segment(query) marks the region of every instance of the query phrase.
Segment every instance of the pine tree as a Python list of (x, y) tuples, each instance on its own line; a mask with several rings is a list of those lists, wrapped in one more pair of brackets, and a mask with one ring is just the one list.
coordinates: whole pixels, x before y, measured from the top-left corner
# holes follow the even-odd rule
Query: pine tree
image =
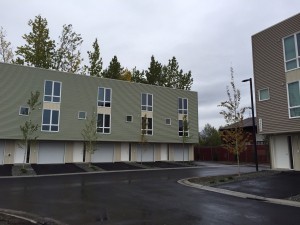
[(87, 66), (87, 64), (84, 69), (88, 75), (89, 74), (91, 76), (101, 77), (102, 76), (101, 71), (102, 73), (102, 68), (103, 64), (102, 59), (100, 55), (100, 48), (97, 39), (95, 39), (95, 41), (92, 46), (93, 46), (93, 51), (88, 51), (89, 63), (91, 65)]
[(164, 82), (161, 78), (162, 74), (162, 66), (159, 62), (155, 60), (154, 56), (152, 54), (151, 58), (150, 65), (148, 69), (146, 72), (147, 83), (153, 85), (160, 85), (164, 84)]
[(123, 72), (123, 68), (122, 68), (120, 63), (117, 58), (117, 56), (114, 56), (111, 61), (110, 64), (107, 69), (105, 69), (102, 73), (102, 74), (104, 78), (117, 79), (121, 79), (121, 76)]
[(48, 23), (46, 19), (41, 17), (41, 15), (37, 15), (34, 20), (29, 20), (28, 25), (31, 27), (32, 31), (28, 34), (23, 35), (23, 39), (27, 42), (24, 46), (17, 47), (16, 55), (19, 56), (14, 63), (19, 64), (27, 64), (25, 65), (48, 69), (52, 67), (52, 58), (54, 53), (55, 45), (55, 41), (50, 39), (49, 34), (49, 30), (47, 27)]
[(81, 57), (81, 53), (79, 49), (83, 41), (81, 35), (73, 31), (73, 28), (71, 24), (67, 25), (63, 25), (63, 28), (61, 36), (59, 37), (60, 41), (58, 45), (58, 49), (56, 49), (54, 57), (54, 69), (57, 70), (67, 72), (75, 73), (79, 73), (81, 69), (81, 63), (83, 60)]
[(131, 75), (131, 80), (132, 82), (141, 83), (147, 83), (147, 81), (145, 75), (145, 71), (143, 70), (144, 71), (139, 71), (135, 66), (132, 70)]

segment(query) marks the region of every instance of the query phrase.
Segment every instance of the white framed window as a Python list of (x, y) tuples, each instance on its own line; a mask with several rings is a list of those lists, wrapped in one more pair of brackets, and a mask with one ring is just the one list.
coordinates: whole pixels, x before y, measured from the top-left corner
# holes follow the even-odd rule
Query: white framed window
[(144, 116), (144, 117), (141, 118), (141, 133), (144, 135), (153, 135), (153, 120), (152, 118), (148, 118)]
[(263, 123), (261, 118), (259, 118), (259, 132), (262, 132), (263, 130)]
[(79, 111), (78, 114), (78, 119), (83, 120), (87, 119), (86, 118), (86, 112), (84, 111)]
[(144, 111), (153, 111), (153, 95), (148, 93), (142, 93), (141, 96), (141, 110)]
[(263, 101), (268, 100), (270, 99), (269, 88), (266, 88), (258, 90), (259, 97), (259, 101)]
[(111, 126), (110, 127), (111, 121), (111, 116), (108, 114), (98, 114), (97, 119), (97, 132), (99, 133), (106, 134), (110, 134)]
[(186, 98), (178, 98), (178, 113), (181, 114), (187, 115), (188, 113), (188, 99)]
[(42, 124), (41, 129), (42, 131), (57, 132), (59, 131), (59, 118), (60, 114), (59, 110), (43, 109)]
[(181, 137), (185, 136), (186, 137), (190, 136), (189, 135), (189, 133), (188, 120), (186, 116), (183, 117), (186, 117), (181, 120), (178, 120), (178, 135)]
[(29, 107), (20, 106), (19, 111), (19, 115), (22, 116), (28, 116), (29, 114)]
[(300, 117), (300, 82), (298, 81), (290, 83), (287, 84), (288, 96), (289, 116), (291, 118), (296, 118)]
[(296, 33), (287, 37), (283, 38), (284, 55), (285, 65), (285, 70), (287, 71), (292, 70), (298, 68), (300, 68), (300, 33)]
[(97, 105), (101, 107), (111, 107), (111, 100), (112, 90), (111, 88), (99, 87), (98, 88), (98, 101)]
[(167, 125), (171, 125), (171, 118), (165, 118), (165, 124)]
[(61, 100), (61, 89), (62, 83), (58, 81), (54, 81), (46, 80), (44, 83), (44, 102), (52, 102), (59, 103)]
[(133, 120), (133, 116), (131, 115), (127, 115), (126, 118), (126, 122), (132, 122)]

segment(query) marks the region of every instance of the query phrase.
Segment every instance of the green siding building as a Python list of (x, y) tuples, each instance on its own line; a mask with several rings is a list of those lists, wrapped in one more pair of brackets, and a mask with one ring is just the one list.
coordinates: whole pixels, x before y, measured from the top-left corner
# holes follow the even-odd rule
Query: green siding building
[[(26, 163), (41, 163), (98, 162), (133, 161), (155, 161), (168, 160), (172, 161), (193, 160), (193, 144), (198, 142), (198, 101), (196, 92), (109, 79), (86, 76), (10, 64), (0, 63), (0, 164), (23, 163), (25, 153)], [(29, 115), (32, 121), (39, 125), (38, 137), (37, 141), (31, 144), (28, 150), (19, 143), (22, 138), (20, 127), (28, 118), (27, 102), (31, 92), (40, 91), (40, 106)], [(96, 129), (97, 127), (98, 142), (95, 153), (91, 155), (85, 149), (82, 135), (82, 131), (86, 123), (93, 115), (97, 117)], [(183, 130), (185, 117), (188, 122), (188, 131)], [(146, 143), (141, 145), (142, 132), (146, 138)]]

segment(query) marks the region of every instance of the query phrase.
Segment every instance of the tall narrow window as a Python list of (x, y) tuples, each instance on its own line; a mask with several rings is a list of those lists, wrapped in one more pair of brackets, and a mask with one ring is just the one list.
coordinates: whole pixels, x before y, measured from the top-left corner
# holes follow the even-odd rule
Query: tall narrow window
[(59, 110), (55, 110), (45, 109), (43, 110), (42, 127), (42, 131), (46, 131), (55, 132), (59, 131)]
[(151, 118), (147, 118), (145, 115), (143, 118), (142, 116), (141, 127), (141, 133), (145, 135), (152, 135), (153, 133), (153, 119)]
[(288, 89), (289, 105), (289, 109), (290, 117), (292, 118), (296, 117), (300, 117), (300, 86), (299, 88), (300, 83), (298, 80), (297, 82), (289, 83), (288, 85)]
[(182, 136), (187, 137), (189, 136), (189, 129), (187, 116), (185, 115), (182, 120), (179, 120), (178, 133), (178, 135), (182, 137)]
[(284, 47), (285, 65), (286, 71), (294, 69), (300, 67), (300, 33), (296, 34), (294, 34), (283, 39)]
[(97, 123), (97, 131), (98, 133), (109, 134), (110, 132), (110, 115), (108, 114), (98, 114)]
[(111, 94), (112, 90), (109, 88), (99, 87), (98, 90), (98, 106), (105, 107), (111, 107)]
[(56, 81), (52, 81), (46, 80), (44, 84), (44, 101), (47, 102), (54, 102), (59, 103), (61, 100), (61, 82)]
[(148, 93), (142, 93), (141, 100), (141, 110), (144, 111), (153, 111), (153, 95)]
[(178, 112), (179, 114), (183, 114), (187, 115), (188, 113), (188, 99), (186, 98), (178, 98)]

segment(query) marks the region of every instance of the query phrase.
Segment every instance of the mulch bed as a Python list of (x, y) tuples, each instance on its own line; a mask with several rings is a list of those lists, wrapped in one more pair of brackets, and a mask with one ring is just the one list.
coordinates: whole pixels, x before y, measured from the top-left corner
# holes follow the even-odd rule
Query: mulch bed
[(11, 164), (7, 164), (5, 165), (0, 165), (0, 176), (12, 176), (12, 169), (13, 165)]
[(122, 162), (116, 162), (114, 163), (92, 163), (92, 165), (96, 166), (102, 169), (107, 171), (120, 170), (130, 170), (143, 169), (143, 168), (132, 165), (127, 164)]
[(31, 167), (33, 168), (37, 175), (54, 174), (58, 174), (71, 173), (86, 172), (83, 169), (78, 167), (74, 164), (70, 163), (65, 163), (67, 164), (32, 164)]

